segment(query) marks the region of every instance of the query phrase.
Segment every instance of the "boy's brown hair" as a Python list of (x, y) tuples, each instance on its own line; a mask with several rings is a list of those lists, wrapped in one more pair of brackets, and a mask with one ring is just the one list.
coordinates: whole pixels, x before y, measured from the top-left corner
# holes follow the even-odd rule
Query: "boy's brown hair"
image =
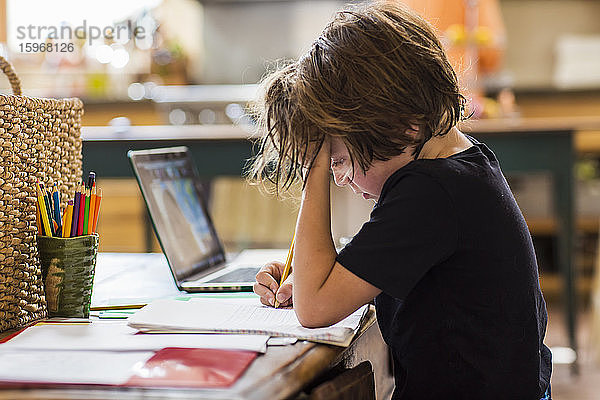
[[(340, 137), (347, 147), (353, 163), (366, 172), (374, 160), (385, 161), (404, 152), (407, 147), (415, 146), (415, 156), (419, 152), (424, 142), (433, 136), (446, 134), (462, 117), (465, 98), (460, 94), (456, 76), (431, 25), (408, 8), (391, 1), (376, 1), (338, 12), (309, 50), (298, 61), (288, 64), (265, 78), (262, 83), (262, 93), (254, 107), (259, 131), (262, 135), (259, 151), (251, 162), (249, 176), (258, 183), (269, 181), (275, 184), (276, 191), (287, 190), (300, 176), (305, 180), (306, 174), (300, 174), (303, 167), (310, 167), (326, 136)], [(417, 126), (420, 134), (409, 133)]]

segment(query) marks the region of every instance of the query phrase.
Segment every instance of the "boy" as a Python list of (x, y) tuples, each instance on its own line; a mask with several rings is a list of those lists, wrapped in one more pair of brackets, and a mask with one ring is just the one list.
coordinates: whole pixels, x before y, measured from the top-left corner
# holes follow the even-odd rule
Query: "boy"
[[(295, 237), (293, 273), (280, 288), (278, 282), (284, 265), (272, 262), (259, 272), (254, 289), (264, 304), (273, 305), (275, 298), (283, 305), (292, 305), (301, 323), (308, 327), (330, 326), (374, 298), (380, 330), (393, 355), (396, 388), (392, 399), (548, 399), (552, 356), (543, 342), (547, 319), (545, 304), (539, 287), (537, 265), (529, 231), (492, 152), (486, 146), (462, 134), (455, 126), (463, 114), (464, 98), (459, 92), (456, 76), (429, 24), (407, 9), (389, 2), (376, 2), (338, 13), (305, 55), (266, 79), (258, 115), (259, 128), (264, 134), (260, 153), (254, 160), (252, 175), (258, 181), (270, 180), (283, 191), (299, 178), (304, 184)], [(364, 198), (376, 201), (369, 220), (338, 255), (331, 236), (329, 185), (331, 170), (337, 185), (347, 185)]]

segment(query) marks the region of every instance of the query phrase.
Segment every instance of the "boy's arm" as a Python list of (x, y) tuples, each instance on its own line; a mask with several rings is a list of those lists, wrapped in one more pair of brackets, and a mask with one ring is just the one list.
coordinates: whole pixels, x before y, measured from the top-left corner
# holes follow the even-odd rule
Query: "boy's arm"
[(302, 325), (309, 327), (327, 326), (337, 322), (377, 296), (382, 291), (355, 275), (336, 262), (337, 253), (333, 241), (331, 231), (330, 200), (330, 178), (329, 174), (330, 154), (329, 145), (325, 143), (312, 166), (304, 190), (297, 224), (294, 254), (294, 280), (293, 301), (297, 316)]

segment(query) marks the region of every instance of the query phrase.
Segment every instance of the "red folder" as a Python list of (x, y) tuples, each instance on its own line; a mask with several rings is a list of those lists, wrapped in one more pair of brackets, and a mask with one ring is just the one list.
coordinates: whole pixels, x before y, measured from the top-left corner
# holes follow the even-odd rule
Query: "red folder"
[(159, 351), (145, 363), (143, 367), (137, 371), (124, 386), (161, 387), (215, 388), (223, 388), (231, 386), (242, 374), (256, 357), (258, 353), (249, 351), (210, 349), (166, 348)]

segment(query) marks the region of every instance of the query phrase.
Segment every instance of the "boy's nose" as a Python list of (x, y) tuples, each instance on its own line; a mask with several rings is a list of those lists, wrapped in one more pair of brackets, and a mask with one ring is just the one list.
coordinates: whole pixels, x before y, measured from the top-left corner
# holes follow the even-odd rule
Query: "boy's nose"
[(350, 180), (347, 173), (345, 172), (335, 172), (333, 173), (334, 179), (334, 181), (337, 186), (344, 186), (348, 184)]

